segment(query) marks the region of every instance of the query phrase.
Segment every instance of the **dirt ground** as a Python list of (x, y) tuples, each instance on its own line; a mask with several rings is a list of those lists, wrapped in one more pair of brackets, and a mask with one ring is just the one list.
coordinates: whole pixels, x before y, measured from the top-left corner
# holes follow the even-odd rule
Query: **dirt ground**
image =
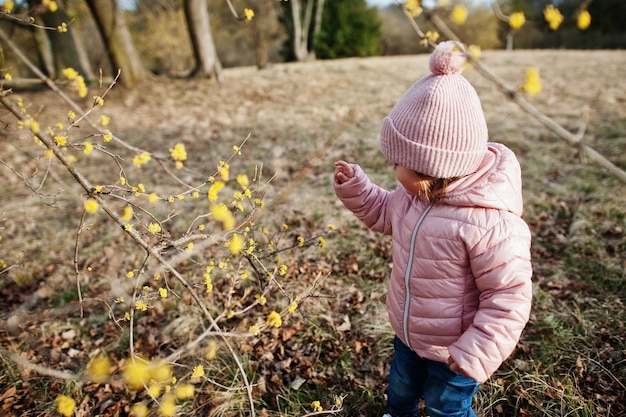
[[(133, 89), (113, 88), (93, 118), (105, 113), (111, 120), (109, 130), (129, 144), (165, 156), (176, 143), (184, 143), (189, 156), (184, 180), (197, 181), (215, 171), (216, 163), (231, 154), (233, 147), (249, 136), (241, 159), (232, 162), (237, 169), (248, 170), (261, 165), (267, 178), (275, 174), (267, 195), (274, 196), (308, 164), (312, 168), (270, 219), (295, 218), (300, 227), (318, 228), (331, 222), (343, 230), (359, 229), (359, 225), (334, 198), (330, 181), (335, 159), (360, 163), (377, 183), (391, 187), (395, 180), (378, 148), (378, 131), (383, 118), (412, 83), (428, 72), (428, 55), (420, 55), (283, 64), (275, 64), (262, 72), (252, 67), (225, 69), (223, 84), (208, 80), (178, 80), (155, 78)], [(71, 273), (76, 229), (84, 194), (59, 167), (50, 169), (42, 195), (36, 196), (9, 167), (26, 178), (46, 165), (40, 149), (23, 130), (16, 130), (13, 116), (1, 109), (0, 120), (6, 126), (0, 134), (0, 258), (14, 268), (1, 274), (0, 319), (0, 348), (11, 352), (20, 343), (7, 320), (21, 309), (29, 313), (41, 313), (36, 306), (43, 300), (51, 300), (53, 292), (72, 285)], [(527, 67), (538, 67), (544, 90), (530, 102), (571, 132), (586, 126), (586, 142), (622, 168), (626, 170), (626, 79), (621, 75), (626, 65), (626, 51), (483, 51), (483, 62), (514, 89), (522, 85)], [(569, 201), (564, 179), (573, 180), (577, 187), (604, 188), (626, 204), (626, 187), (592, 161), (581, 162), (580, 154), (511, 102), (487, 80), (471, 68), (464, 72), (481, 97), (492, 141), (503, 142), (518, 153), (523, 171), (528, 219), (538, 216), (542, 204), (552, 201)], [(51, 92), (16, 92), (13, 97), (21, 97), (31, 114), (35, 115), (43, 127), (65, 120), (69, 107)], [(96, 179), (119, 174), (107, 159), (94, 159), (89, 172)], [(337, 277), (337, 285), (353, 307), (364, 295)], [(146, 179), (155, 187), (173, 187), (153, 172)], [(384, 376), (384, 369), (369, 364), (376, 386)], [(88, 108), (97, 88), (80, 104)], [(111, 145), (112, 152), (128, 157), (122, 148)], [(346, 312), (339, 309), (334, 320), (340, 324)], [(590, 171), (598, 181), (590, 186), (586, 177)], [(537, 271), (545, 277), (550, 266), (539, 267)], [(366, 313), (385, 316), (380, 307)], [(352, 264), (334, 268), (338, 272), (352, 268)], [(64, 342), (59, 339), (46, 348), (53, 349)], [(128, 170), (129, 177), (140, 175), (135, 171)], [(376, 250), (375, 241), (364, 242)], [(0, 394), (8, 389), (0, 384)], [(381, 299), (378, 293), (369, 301)]]

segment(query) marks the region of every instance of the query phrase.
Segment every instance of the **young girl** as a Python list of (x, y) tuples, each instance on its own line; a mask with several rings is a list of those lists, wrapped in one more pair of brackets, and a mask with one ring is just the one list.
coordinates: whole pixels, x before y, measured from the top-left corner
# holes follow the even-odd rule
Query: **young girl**
[(450, 41), (439, 44), (430, 58), (430, 74), (416, 82), (399, 101), (383, 122), (380, 134), (381, 151), (393, 164), (399, 184), (393, 191), (387, 191), (372, 183), (360, 166), (342, 161), (335, 162), (334, 185), (336, 194), (343, 204), (371, 229), (392, 236), (393, 264), (386, 303), (390, 321), (396, 336), (388, 384), (386, 417), (418, 416), (419, 402), (423, 397), (428, 416), (476, 416), (470, 405), (480, 383), (484, 383), (513, 351), (529, 318), (532, 296), (530, 249), (531, 236), (527, 224), (523, 221), (520, 166), (513, 152), (501, 144), (489, 143), (486, 123), (479, 99), (474, 89), (461, 74), (465, 56), (459, 44)]

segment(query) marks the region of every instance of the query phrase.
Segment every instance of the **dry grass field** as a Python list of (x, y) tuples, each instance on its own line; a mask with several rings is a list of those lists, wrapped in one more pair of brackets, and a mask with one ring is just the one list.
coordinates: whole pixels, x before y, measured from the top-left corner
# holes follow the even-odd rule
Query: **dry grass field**
[[(386, 375), (392, 350), (384, 303), (390, 259), (389, 239), (367, 231), (335, 199), (331, 184), (332, 164), (337, 158), (360, 163), (377, 183), (393, 188), (394, 174), (378, 150), (378, 129), (383, 118), (408, 87), (427, 72), (427, 55), (277, 64), (262, 72), (250, 67), (226, 69), (223, 82), (155, 78), (130, 91), (115, 86), (91, 117), (110, 116), (109, 129), (126, 143), (166, 158), (176, 143), (184, 143), (188, 156), (182, 171), (153, 160), (140, 169), (132, 165), (133, 152), (115, 141), (103, 144), (85, 120), (72, 130), (70, 140), (81, 145), (86, 139), (106, 146), (106, 153), (83, 154), (80, 146), (73, 150), (76, 168), (94, 184), (110, 184), (111, 194), (134, 198), (118, 179), (123, 175), (131, 186), (140, 183), (161, 196), (177, 196), (191, 184), (202, 184), (247, 136), (241, 155), (230, 161), (231, 176), (244, 173), (265, 183), (260, 192), (268, 204), (286, 190), (280, 201), (254, 221), (280, 244), (291, 246), (298, 236), (316, 237), (332, 223), (338, 229), (324, 236), (325, 245), (280, 252), (280, 262), (289, 267), (265, 306), (259, 304), (241, 316), (229, 317), (223, 311), (244, 307), (263, 283), (237, 287), (226, 278), (215, 282), (215, 295), (205, 297), (224, 330), (243, 331), (273, 309), (284, 308), (320, 275), (327, 278), (280, 326), (253, 336), (232, 338), (253, 388), (256, 416), (303, 416), (315, 412), (312, 402), (319, 401), (325, 415), (382, 416)], [(186, 289), (171, 276), (138, 284), (126, 274), (144, 269), (145, 252), (102, 212), (82, 218), (86, 193), (57, 161), (50, 161), (28, 131), (17, 129), (15, 116), (0, 108), (0, 385), (0, 416), (55, 416), (55, 399), (60, 393), (76, 399), (75, 416), (127, 416), (133, 403), (143, 402), (158, 410), (144, 390), (130, 390), (119, 383), (120, 367), (130, 350), (150, 358), (168, 356), (208, 327)], [(482, 99), (492, 141), (502, 142), (518, 153), (524, 176), (525, 218), (532, 228), (535, 300), (531, 320), (516, 352), (480, 391), (474, 406), (479, 416), (626, 416), (626, 230), (626, 185), (589, 160), (522, 111), (472, 68), (465, 72)], [(626, 51), (483, 51), (483, 62), (514, 88), (522, 84), (527, 66), (539, 68), (544, 90), (529, 101), (572, 133), (585, 126), (584, 140), (618, 166), (626, 170)], [(198, 350), (181, 356), (172, 369), (178, 380), (188, 381), (195, 365), (203, 362), (207, 377), (194, 381), (195, 397), (178, 403), (177, 415), (251, 415), (238, 370), (220, 341), (216, 360), (206, 358), (207, 339)], [(50, 91), (12, 93), (43, 127), (66, 122), (69, 105)], [(183, 233), (208, 207), (205, 186), (200, 199), (187, 198), (151, 208), (154, 217), (165, 220), (172, 233)], [(215, 243), (177, 265), (199, 294), (204, 294), (202, 270), (224, 245)], [(101, 383), (79, 379), (96, 353), (105, 353), (111, 360), (112, 380)], [(145, 292), (149, 309), (134, 312), (132, 334), (123, 313), (130, 308), (119, 297), (136, 298)], [(170, 295), (165, 299), (150, 295), (166, 284)], [(166, 256), (181, 256), (185, 249), (164, 248)], [(332, 409), (337, 397), (343, 398), (342, 411)], [(90, 109), (95, 86), (82, 106)], [(120, 198), (112, 204), (121, 210), (126, 203)], [(244, 304), (229, 303), (234, 296)]]

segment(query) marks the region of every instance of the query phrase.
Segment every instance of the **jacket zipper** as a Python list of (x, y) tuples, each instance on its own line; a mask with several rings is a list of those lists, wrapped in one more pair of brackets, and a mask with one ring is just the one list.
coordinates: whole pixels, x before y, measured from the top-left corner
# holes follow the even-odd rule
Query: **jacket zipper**
[(410, 279), (414, 256), (417, 233), (425, 217), (435, 204), (432, 201), (426, 208), (418, 220), (413, 230), (411, 238), (409, 256), (404, 278), (405, 282), (405, 302), (403, 318), (403, 324), (404, 338), (409, 348), (413, 350), (410, 340), (408, 330), (408, 321), (410, 305), (411, 295), (409, 283)]

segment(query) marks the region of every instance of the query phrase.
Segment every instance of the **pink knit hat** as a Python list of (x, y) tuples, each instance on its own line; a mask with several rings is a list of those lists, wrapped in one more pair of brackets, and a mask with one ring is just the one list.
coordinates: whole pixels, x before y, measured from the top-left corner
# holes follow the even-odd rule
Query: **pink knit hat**
[(391, 161), (426, 175), (438, 178), (447, 178), (466, 175), (476, 171), (487, 149), (488, 132), (486, 122), (478, 95), (471, 85), (461, 74), (466, 58), (456, 41), (447, 41), (439, 44), (430, 56), (430, 74), (420, 79), (409, 89), (383, 121), (380, 136), (382, 153)]

